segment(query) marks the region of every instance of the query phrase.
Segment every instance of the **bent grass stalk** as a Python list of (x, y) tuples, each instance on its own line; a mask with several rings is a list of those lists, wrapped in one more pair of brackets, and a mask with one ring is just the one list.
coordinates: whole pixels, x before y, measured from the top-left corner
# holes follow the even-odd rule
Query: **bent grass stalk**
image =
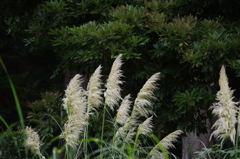
[[(223, 141), (228, 138), (230, 138), (231, 142), (232, 142), (234, 146), (235, 155), (234, 153), (235, 159), (239, 158), (238, 157), (238, 155), (237, 151), (238, 147), (239, 131), (239, 119), (240, 109), (236, 105), (240, 103), (238, 102), (234, 102), (233, 99), (234, 97), (232, 96), (234, 91), (235, 90), (231, 90), (228, 84), (228, 80), (224, 66), (223, 65), (220, 71), (219, 83), (220, 89), (217, 93), (217, 98), (215, 99), (219, 102), (212, 104), (214, 105), (209, 108), (212, 109), (212, 114), (218, 117), (217, 121), (216, 121), (212, 127), (214, 130), (210, 137), (210, 141), (213, 135), (214, 136), (218, 139), (222, 140), (221, 142), (221, 146), (222, 148)], [(238, 117), (235, 116), (238, 114)]]

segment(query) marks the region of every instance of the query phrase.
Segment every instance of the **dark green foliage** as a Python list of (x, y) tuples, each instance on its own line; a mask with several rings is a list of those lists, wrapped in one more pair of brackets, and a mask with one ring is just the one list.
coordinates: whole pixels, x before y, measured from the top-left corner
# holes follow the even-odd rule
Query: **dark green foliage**
[(41, 99), (34, 102), (29, 102), (27, 106), (31, 109), (29, 110), (27, 118), (29, 118), (31, 122), (30, 124), (36, 124), (35, 129), (36, 127), (36, 130), (42, 132), (38, 134), (40, 134), (40, 138), (42, 138), (48, 141), (55, 136), (60, 134), (61, 130), (60, 130), (63, 124), (66, 120), (65, 114), (66, 115), (65, 111), (63, 111), (61, 104), (62, 104), (61, 97), (61, 93), (57, 92), (44, 92), (46, 93), (41, 93)]
[[(184, 129), (183, 124), (187, 129), (192, 130), (196, 127), (197, 128), (197, 132), (205, 132), (205, 124), (206, 120), (209, 116), (208, 117), (207, 111), (210, 105), (212, 104), (211, 101), (214, 101), (214, 97), (215, 97), (211, 89), (207, 89), (194, 87), (194, 88), (186, 90), (182, 93), (173, 95), (173, 103), (174, 101), (177, 108), (176, 113), (177, 111), (175, 118), (178, 118), (182, 116), (185, 117), (178, 124), (179, 129)], [(192, 117), (185, 113), (188, 112), (195, 112), (194, 115), (194, 119), (193, 121)], [(197, 127), (195, 126), (198, 125)]]
[(22, 131), (16, 131), (10, 130), (4, 131), (0, 130), (0, 159), (19, 159), (21, 156), (21, 154), (24, 154), (24, 135)]

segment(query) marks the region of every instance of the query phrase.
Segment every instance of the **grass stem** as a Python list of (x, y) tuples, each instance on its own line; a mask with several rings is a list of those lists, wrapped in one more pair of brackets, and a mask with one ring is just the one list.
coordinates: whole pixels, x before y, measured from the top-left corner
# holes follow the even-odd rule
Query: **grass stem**
[(25, 129), (25, 127), (23, 115), (19, 100), (17, 95), (16, 90), (11, 78), (10, 77), (7, 70), (5, 65), (1, 57), (0, 58), (0, 62), (4, 71), (6, 74), (11, 87), (14, 98), (14, 99), (16, 106), (20, 122), (22, 129)]
[[(101, 141), (103, 141), (103, 137), (105, 124), (106, 108), (107, 110), (106, 105), (107, 104), (104, 104), (103, 113), (102, 123), (101, 132)], [(100, 152), (100, 158), (102, 158), (102, 149)], [(102, 142), (100, 148), (101, 150), (102, 148)]]
[[(239, 137), (238, 132), (238, 128), (237, 126), (236, 132), (236, 136), (234, 148), (235, 154), (234, 152), (235, 158), (236, 159), (238, 159), (238, 153), (237, 152), (238, 148), (238, 144), (239, 140), (238, 142)], [(238, 124), (238, 126), (239, 126), (239, 125)]]

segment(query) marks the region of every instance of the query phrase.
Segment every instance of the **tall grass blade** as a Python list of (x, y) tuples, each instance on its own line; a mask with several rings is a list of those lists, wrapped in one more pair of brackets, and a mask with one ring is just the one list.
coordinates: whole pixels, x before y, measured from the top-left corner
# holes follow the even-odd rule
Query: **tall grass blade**
[(6, 128), (10, 130), (10, 127), (3, 117), (0, 115), (0, 121), (4, 122), (3, 123), (6, 127)]
[(6, 74), (11, 87), (14, 98), (14, 99), (16, 106), (20, 122), (22, 129), (25, 129), (25, 127), (23, 115), (19, 100), (17, 95), (16, 90), (12, 81), (9, 75), (5, 65), (1, 57), (0, 58), (0, 62), (4, 71)]

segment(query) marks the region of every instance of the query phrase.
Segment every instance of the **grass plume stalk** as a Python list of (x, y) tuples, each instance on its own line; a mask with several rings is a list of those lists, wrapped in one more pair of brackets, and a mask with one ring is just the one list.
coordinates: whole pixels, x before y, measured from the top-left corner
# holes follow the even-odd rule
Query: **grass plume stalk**
[(31, 127), (26, 127), (26, 134), (27, 138), (26, 139), (25, 144), (33, 153), (38, 155), (40, 157), (38, 158), (45, 159), (45, 157), (41, 154), (40, 149), (40, 147), (42, 144), (39, 137), (38, 133), (34, 131)]
[[(134, 149), (136, 149), (137, 142), (139, 134), (135, 132), (140, 123), (139, 119), (142, 117), (148, 118), (149, 114), (153, 115), (152, 106), (152, 100), (156, 99), (155, 95), (154, 97), (154, 92), (157, 88), (157, 86), (156, 84), (159, 77), (160, 73), (155, 73), (157, 74), (152, 75), (143, 86), (138, 94), (136, 99), (135, 100), (131, 114), (128, 118), (127, 113), (123, 113), (125, 114), (125, 121), (126, 121), (123, 126), (118, 129), (116, 136), (120, 136), (123, 140), (130, 141), (132, 141), (132, 139), (135, 135), (135, 142)], [(129, 107), (129, 106), (130, 105), (126, 106)]]
[[(119, 108), (117, 111), (116, 117), (115, 120), (114, 125), (116, 128), (118, 124), (121, 126), (123, 126), (125, 122), (126, 123), (129, 118), (129, 115), (132, 101), (130, 101), (131, 95), (130, 97), (130, 93), (129, 95), (125, 96), (125, 98), (123, 99)], [(119, 143), (115, 142), (119, 140), (116, 140), (120, 138), (123, 137), (123, 134), (121, 134), (125, 132), (121, 131), (124, 129), (122, 127), (120, 128), (116, 131), (115, 131), (114, 135), (113, 140), (115, 146)]]
[(130, 98), (131, 98), (130, 94), (126, 96), (125, 97), (122, 101), (117, 113), (115, 122), (121, 125), (122, 125), (126, 122), (129, 117), (130, 109), (132, 101), (131, 103)]
[(157, 81), (159, 78), (160, 73), (155, 73), (157, 74), (152, 75), (143, 86), (139, 93), (138, 94), (136, 99), (135, 100), (133, 110), (131, 114), (131, 118), (133, 119), (137, 119), (140, 116), (146, 117), (147, 118), (149, 114), (153, 114), (152, 107), (152, 100), (155, 100), (156, 98), (154, 94), (155, 90), (157, 90)]
[[(157, 98), (154, 96), (154, 92), (157, 88), (157, 81), (159, 78), (160, 73), (155, 73), (157, 74), (152, 75), (143, 86), (138, 94), (136, 99), (135, 100), (132, 112), (130, 118), (130, 122), (129, 122), (131, 126), (127, 126), (129, 127), (133, 127), (138, 125), (139, 121), (138, 121), (140, 117), (145, 117), (146, 119), (149, 115), (153, 115), (154, 114), (152, 110), (152, 100), (154, 100)], [(135, 138), (135, 144), (134, 149), (136, 148), (138, 137), (139, 135), (138, 132)], [(152, 124), (151, 127), (152, 129)]]
[(102, 98), (103, 89), (101, 89), (102, 84), (103, 84), (101, 80), (102, 75), (101, 74), (101, 70), (102, 66), (99, 66), (95, 71), (91, 77), (88, 84), (87, 89), (88, 99), (88, 103), (87, 114), (90, 115), (90, 113), (95, 112), (97, 112), (100, 108), (103, 103), (103, 96)]
[(153, 126), (152, 119), (152, 115), (151, 117), (147, 118), (143, 123), (139, 125), (137, 131), (134, 143), (135, 143), (134, 146), (134, 151), (136, 148), (139, 135), (144, 134), (142, 135), (148, 136), (152, 131)]
[(105, 105), (106, 105), (112, 110), (114, 110), (114, 107), (117, 106), (118, 106), (120, 100), (122, 99), (121, 94), (121, 86), (119, 85), (123, 84), (123, 81), (120, 79), (123, 77), (123, 73), (121, 69), (122, 63), (123, 65), (122, 59), (122, 55), (120, 54), (115, 60), (113, 63), (109, 76), (107, 80), (106, 86), (105, 97)]
[(105, 119), (107, 106), (112, 110), (114, 110), (114, 107), (118, 105), (119, 101), (122, 99), (121, 94), (121, 89), (120, 85), (124, 82), (120, 79), (124, 76), (123, 75), (121, 68), (122, 64), (123, 64), (122, 59), (122, 55), (120, 54), (115, 60), (113, 63), (109, 76), (107, 80), (106, 86), (106, 90), (104, 93), (105, 101), (103, 111), (102, 127), (101, 134), (101, 140), (103, 140), (104, 129), (105, 125)]
[[(88, 100), (87, 99), (88, 103), (87, 114), (88, 120), (91, 114), (92, 115), (98, 111), (103, 103), (103, 96), (102, 98), (103, 89), (101, 89), (102, 84), (103, 84), (101, 80), (102, 75), (101, 74), (101, 70), (102, 66), (99, 66), (95, 71), (91, 77), (90, 78), (87, 88)], [(85, 158), (87, 159), (88, 157), (88, 145), (86, 141), (84, 144), (84, 146)], [(86, 140), (88, 139), (88, 125), (87, 124), (84, 134), (85, 141)]]
[[(168, 158), (168, 152), (167, 150), (171, 148), (175, 148), (175, 145), (174, 147), (173, 142), (176, 142), (179, 135), (180, 135), (184, 132), (180, 130), (176, 130), (165, 137), (159, 142), (158, 143), (150, 152), (149, 155), (150, 155), (152, 159), (156, 158), (160, 158), (164, 159)], [(156, 140), (154, 136), (153, 138)]]
[(142, 117), (148, 118), (148, 115), (153, 115), (152, 109), (152, 100), (155, 99), (154, 92), (157, 88), (156, 83), (160, 74), (161, 73), (157, 73), (153, 75), (152, 75), (143, 86), (138, 94), (136, 99), (135, 100), (131, 113), (131, 114), (127, 119), (125, 123), (120, 130), (121, 130), (121, 134), (124, 134), (124, 136), (121, 136), (128, 140), (131, 140), (131, 137), (135, 135), (135, 131), (140, 123), (139, 119)]
[[(81, 87), (82, 81), (81, 76), (78, 74), (73, 77), (73, 78), (70, 82), (65, 92), (65, 96), (63, 99), (63, 106), (66, 111), (67, 111), (68, 115), (68, 119), (66, 123), (64, 125), (64, 130), (62, 133), (61, 137), (65, 139), (66, 143), (66, 148), (72, 151), (72, 150), (76, 150), (78, 143), (80, 134), (83, 133), (84, 129), (87, 124), (87, 116), (86, 112), (87, 108), (87, 104), (86, 91)], [(67, 147), (70, 146), (71, 148)], [(69, 155), (68, 152), (67, 155)]]
[[(210, 141), (213, 135), (215, 137), (218, 139), (222, 140), (221, 143), (221, 147), (225, 139), (230, 138), (230, 139), (234, 146), (235, 154), (235, 158), (238, 158), (237, 151), (238, 147), (238, 143), (239, 131), (238, 132), (239, 126), (239, 109), (237, 106), (238, 102), (234, 102), (233, 99), (233, 92), (235, 91), (230, 89), (228, 84), (228, 80), (224, 66), (221, 67), (220, 74), (219, 83), (220, 89), (217, 93), (217, 95), (216, 100), (219, 102), (212, 104), (214, 105), (209, 108), (213, 110), (212, 111), (213, 115), (217, 116), (219, 118), (217, 120), (211, 128), (215, 129), (212, 133), (210, 137)], [(237, 116), (238, 113), (238, 118)]]
[(217, 95), (216, 100), (219, 102), (212, 104), (214, 105), (209, 108), (212, 109), (213, 114), (219, 118), (217, 120), (212, 127), (213, 128), (215, 129), (211, 135), (211, 137), (214, 136), (219, 139), (223, 140), (229, 137), (231, 141), (234, 145), (235, 143), (235, 139), (236, 133), (235, 124), (237, 123), (237, 119), (236, 116), (238, 112), (238, 109), (236, 105), (239, 103), (233, 101), (233, 99), (232, 95), (234, 91), (230, 89), (228, 85), (228, 81), (225, 70), (224, 66), (221, 68), (220, 75), (219, 83), (220, 87), (220, 91), (217, 92)]

